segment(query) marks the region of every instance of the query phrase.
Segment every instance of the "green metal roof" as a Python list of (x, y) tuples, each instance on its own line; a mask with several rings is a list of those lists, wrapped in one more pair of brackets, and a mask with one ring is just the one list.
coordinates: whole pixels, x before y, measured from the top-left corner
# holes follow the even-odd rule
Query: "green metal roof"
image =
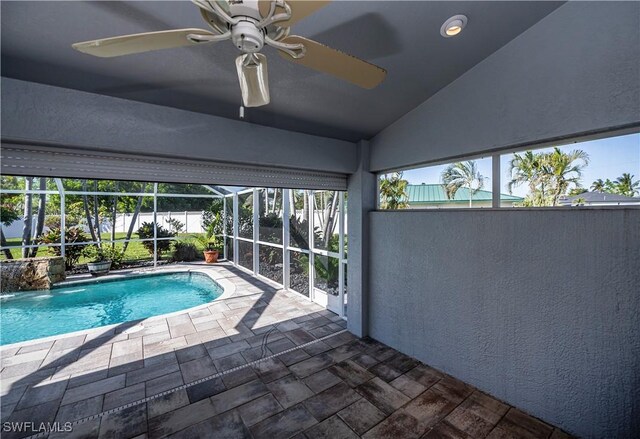
[[(463, 203), (469, 201), (469, 192), (468, 188), (460, 188), (455, 194), (453, 199), (448, 199), (443, 184), (422, 184), (420, 185), (408, 185), (406, 189), (409, 204), (453, 203)], [(472, 201), (492, 201), (492, 192), (484, 190), (479, 190), (473, 194)], [(501, 200), (505, 201), (522, 202), (523, 198), (507, 194), (501, 194)]]

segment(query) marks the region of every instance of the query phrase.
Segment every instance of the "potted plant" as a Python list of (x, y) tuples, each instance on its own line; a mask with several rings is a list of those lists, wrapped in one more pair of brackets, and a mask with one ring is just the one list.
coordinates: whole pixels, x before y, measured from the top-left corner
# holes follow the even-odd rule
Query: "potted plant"
[(86, 255), (90, 260), (87, 264), (87, 269), (91, 275), (96, 276), (103, 275), (109, 273), (111, 267), (112, 261), (107, 253), (102, 248), (94, 246), (90, 246), (86, 251)]
[(206, 263), (217, 263), (219, 254), (218, 247), (218, 241), (216, 236), (205, 233), (204, 235), (196, 236), (195, 239), (200, 243), (203, 248), (203, 252)]
[(215, 263), (218, 261), (219, 253), (217, 246), (217, 238), (213, 235), (205, 245), (203, 251), (206, 263)]
[(206, 263), (215, 263), (218, 261), (219, 253), (219, 240), (215, 233), (220, 224), (221, 218), (218, 212), (212, 219), (205, 232), (204, 235), (200, 235), (196, 236), (196, 240), (203, 246), (203, 252)]

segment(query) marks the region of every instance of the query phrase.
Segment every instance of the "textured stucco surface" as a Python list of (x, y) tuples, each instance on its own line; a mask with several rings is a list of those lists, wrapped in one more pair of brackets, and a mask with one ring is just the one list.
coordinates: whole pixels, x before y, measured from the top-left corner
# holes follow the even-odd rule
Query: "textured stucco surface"
[(347, 228), (348, 232), (348, 269), (347, 274), (348, 296), (348, 327), (349, 331), (360, 337), (368, 335), (368, 307), (369, 276), (369, 213), (375, 209), (375, 202), (376, 176), (368, 171), (370, 146), (368, 141), (360, 141), (357, 148), (359, 165), (357, 171), (348, 178)]
[(227, 162), (268, 166), (275, 166), (345, 173), (353, 172), (356, 167), (356, 149), (354, 143), (256, 125), (245, 122), (155, 105), (11, 79), (2, 77), (2, 138), (108, 151)]
[(500, 211), (370, 212), (370, 279), (369, 330), (372, 337), (421, 360), (576, 435), (595, 438), (638, 437), (640, 428), (640, 210), (505, 210)]
[(380, 133), (372, 139), (371, 170), (376, 171), (414, 165), (504, 148), (530, 144), (640, 123), (640, 2), (568, 2), (556, 10)]

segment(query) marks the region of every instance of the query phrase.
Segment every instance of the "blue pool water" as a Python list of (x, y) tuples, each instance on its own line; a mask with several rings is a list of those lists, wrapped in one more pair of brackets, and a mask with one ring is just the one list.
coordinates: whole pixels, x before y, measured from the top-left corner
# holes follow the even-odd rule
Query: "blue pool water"
[(203, 304), (211, 301), (222, 295), (223, 289), (209, 277), (200, 273), (179, 272), (174, 273), (146, 275), (127, 279), (95, 281), (62, 288), (28, 292), (21, 292), (3, 295), (0, 301), (0, 345), (135, 320), (177, 311)]

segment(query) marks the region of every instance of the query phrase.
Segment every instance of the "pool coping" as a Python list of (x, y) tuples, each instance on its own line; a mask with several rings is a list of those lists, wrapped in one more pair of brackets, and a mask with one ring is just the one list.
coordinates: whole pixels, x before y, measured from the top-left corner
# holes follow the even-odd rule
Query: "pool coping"
[[(236, 286), (226, 278), (228, 274), (215, 272), (215, 268), (227, 265), (222, 263), (212, 266), (189, 264), (182, 264), (167, 266), (125, 270), (99, 277), (100, 280), (118, 280), (142, 277), (157, 274), (164, 274), (186, 272), (194, 272), (206, 275), (223, 289), (223, 293), (215, 299), (203, 304), (169, 313), (157, 315), (142, 319), (126, 321), (109, 325), (86, 329), (8, 344), (0, 345), (0, 355), (6, 350), (14, 349), (36, 344), (68, 338), (84, 334), (88, 336), (99, 332), (97, 337), (87, 338), (85, 342), (101, 336), (114, 336), (118, 334), (106, 334), (109, 330), (130, 322), (139, 322), (133, 327), (142, 325), (147, 321), (152, 321), (192, 312), (205, 308), (218, 301), (231, 298), (236, 293)], [(55, 284), (56, 288), (96, 282), (96, 278), (83, 277), (80, 279), (72, 279)], [(128, 328), (124, 333), (132, 328)]]

